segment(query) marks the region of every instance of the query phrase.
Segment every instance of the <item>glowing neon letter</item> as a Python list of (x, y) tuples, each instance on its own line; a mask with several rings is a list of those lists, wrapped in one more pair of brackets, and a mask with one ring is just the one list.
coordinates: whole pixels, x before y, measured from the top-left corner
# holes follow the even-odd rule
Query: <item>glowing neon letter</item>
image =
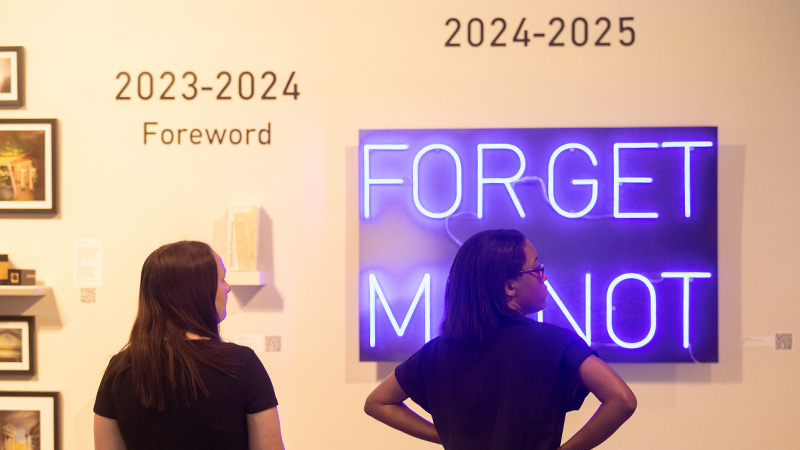
[(365, 145), (363, 151), (363, 196), (364, 218), (370, 218), (370, 185), (380, 185), (403, 184), (403, 180), (395, 178), (370, 178), (370, 151), (375, 150), (408, 150), (408, 145), (377, 144), (375, 145)]
[(378, 296), (383, 307), (394, 329), (397, 336), (402, 337), (416, 308), (423, 293), (425, 297), (424, 301), (425, 311), (424, 317), (425, 321), (425, 342), (430, 341), (430, 274), (426, 273), (404, 318), (402, 325), (399, 326), (391, 309), (378, 283), (377, 277), (373, 274), (369, 274), (370, 306), (370, 346), (375, 348), (376, 342), (376, 295)]
[(684, 203), (685, 217), (688, 218), (691, 216), (691, 194), (690, 171), (690, 152), (693, 148), (700, 147), (712, 147), (713, 143), (710, 141), (690, 141), (686, 142), (665, 142), (661, 145), (666, 148), (683, 147), (684, 151)]
[[(585, 332), (580, 329), (576, 322), (563, 303), (550, 283), (546, 279), (545, 284), (550, 294), (578, 335), (584, 339), (587, 345), (591, 346), (592, 342), (591, 329), (591, 274), (587, 273), (585, 276)], [(538, 321), (542, 322), (542, 318), (540, 314)]]
[[(607, 326), (607, 330), (611, 339), (621, 347), (630, 349), (641, 348), (652, 340), (656, 330), (656, 296), (654, 288), (652, 284), (648, 279), (641, 275), (633, 273), (627, 273), (615, 278), (610, 285), (607, 292), (607, 308), (606, 312)], [(612, 318), (613, 312), (613, 290), (619, 283), (628, 279), (635, 279), (641, 281), (648, 288), (650, 299), (650, 329), (648, 335), (641, 341), (634, 343), (630, 343), (623, 341), (617, 337), (613, 330), (613, 322)]]
[[(417, 153), (414, 159), (412, 176), (413, 184), (413, 197), (414, 203), (418, 210), (427, 217), (436, 218), (443, 218), (449, 216), (457, 209), (460, 204), (462, 196), (462, 172), (460, 159), (456, 152), (449, 146), (442, 144), (432, 144), (425, 147)], [(435, 213), (431, 212), (422, 206), (419, 197), (419, 162), (423, 155), (429, 151), (438, 149), (446, 151), (452, 156), (455, 163), (456, 173), (456, 198), (450, 209), (442, 213)]]
[(592, 151), (584, 145), (576, 143), (569, 143), (563, 145), (554, 151), (550, 159), (548, 169), (548, 195), (551, 206), (560, 214), (565, 217), (572, 218), (582, 217), (595, 206), (598, 198), (598, 184), (597, 180), (591, 179), (572, 179), (572, 185), (588, 185), (592, 187), (592, 197), (587, 207), (580, 211), (575, 213), (571, 213), (564, 210), (557, 205), (554, 194), (554, 168), (556, 157), (565, 150), (579, 149), (588, 155), (591, 161), (592, 165), (596, 167), (598, 163), (596, 158)]
[[(519, 148), (510, 144), (479, 144), (477, 158), (477, 178), (478, 182), (477, 203), (477, 217), (482, 219), (483, 213), (483, 188), (484, 184), (504, 184), (520, 216), (525, 218), (525, 214), (511, 184), (516, 181), (519, 180), (525, 169), (526, 165), (525, 157)], [(483, 151), (486, 149), (504, 149), (514, 151), (519, 158), (520, 164), (519, 169), (516, 174), (508, 178), (483, 178)]]
[(660, 274), (664, 278), (683, 278), (683, 347), (688, 349), (690, 344), (689, 343), (689, 283), (693, 278), (710, 278), (712, 273), (706, 272), (664, 272)]
[(620, 159), (619, 153), (620, 149), (631, 148), (658, 148), (658, 143), (615, 143), (613, 151), (614, 165), (614, 193), (613, 216), (619, 218), (657, 218), (658, 214), (654, 212), (640, 212), (636, 213), (630, 212), (620, 212), (619, 207), (620, 188), (623, 183), (652, 183), (652, 178), (646, 177), (621, 177), (619, 173)]

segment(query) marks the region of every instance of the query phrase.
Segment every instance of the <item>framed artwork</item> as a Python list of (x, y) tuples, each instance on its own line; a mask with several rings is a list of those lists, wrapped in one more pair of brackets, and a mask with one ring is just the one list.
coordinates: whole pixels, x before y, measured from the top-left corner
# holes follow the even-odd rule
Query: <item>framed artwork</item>
[(56, 123), (56, 119), (0, 119), (0, 213), (56, 213)]
[(35, 316), (0, 316), (0, 375), (35, 375)]
[(59, 392), (14, 392), (0, 391), (0, 419), (3, 449), (22, 449), (59, 450), (59, 431), (58, 427), (59, 413)]
[(0, 47), (0, 107), (20, 107), (24, 106), (24, 75), (23, 47)]

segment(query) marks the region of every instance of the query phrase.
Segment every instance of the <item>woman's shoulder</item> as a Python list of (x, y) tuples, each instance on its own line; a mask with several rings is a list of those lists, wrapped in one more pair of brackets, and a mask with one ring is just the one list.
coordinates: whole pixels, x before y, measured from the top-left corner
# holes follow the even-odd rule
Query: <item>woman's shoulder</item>
[(235, 343), (223, 341), (217, 341), (210, 339), (196, 339), (190, 341), (197, 345), (212, 347), (219, 349), (235, 352), (238, 351), (246, 351), (248, 350), (253, 351), (249, 347), (243, 346)]
[(195, 340), (192, 341), (195, 345), (204, 347), (209, 349), (213, 349), (214, 352), (222, 353), (237, 360), (257, 358), (254, 350), (249, 347), (229, 342), (206, 340)]

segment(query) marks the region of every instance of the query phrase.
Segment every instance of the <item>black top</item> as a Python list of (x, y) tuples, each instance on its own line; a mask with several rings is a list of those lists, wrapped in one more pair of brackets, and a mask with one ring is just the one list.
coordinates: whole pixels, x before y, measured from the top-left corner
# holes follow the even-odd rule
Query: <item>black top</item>
[[(98, 391), (94, 407), (94, 413), (118, 421), (122, 436), (128, 450), (191, 450), (248, 449), (246, 414), (252, 414), (277, 406), (277, 401), (271, 381), (262, 363), (251, 349), (229, 343), (222, 343), (230, 349), (236, 379), (207, 366), (202, 366), (202, 377), (211, 395), (206, 399), (201, 393), (198, 400), (189, 406), (181, 404), (169, 408), (163, 413), (142, 406), (135, 394), (129, 370), (125, 370), (113, 381), (104, 376)], [(221, 345), (207, 341), (196, 340), (194, 345)]]
[(588, 392), (579, 382), (578, 369), (584, 360), (594, 353), (575, 333), (556, 326), (526, 319), (521, 322), (506, 322), (487, 342), (478, 345), (461, 343), (439, 337), (434, 339), (396, 368), (395, 375), (401, 387), (410, 398), (431, 414), (435, 426), (446, 450), (554, 450), (560, 445), (566, 412), (580, 408)]

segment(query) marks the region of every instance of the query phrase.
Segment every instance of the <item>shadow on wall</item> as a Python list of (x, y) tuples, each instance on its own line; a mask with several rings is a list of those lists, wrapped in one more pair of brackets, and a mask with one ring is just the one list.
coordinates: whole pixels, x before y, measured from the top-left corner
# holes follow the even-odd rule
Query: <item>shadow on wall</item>
[(18, 297), (14, 296), (3, 297), (3, 314), (11, 316), (24, 315), (32, 315), (36, 317), (37, 329), (59, 330), (63, 328), (63, 323), (52, 289), (49, 293), (41, 297), (21, 296)]

